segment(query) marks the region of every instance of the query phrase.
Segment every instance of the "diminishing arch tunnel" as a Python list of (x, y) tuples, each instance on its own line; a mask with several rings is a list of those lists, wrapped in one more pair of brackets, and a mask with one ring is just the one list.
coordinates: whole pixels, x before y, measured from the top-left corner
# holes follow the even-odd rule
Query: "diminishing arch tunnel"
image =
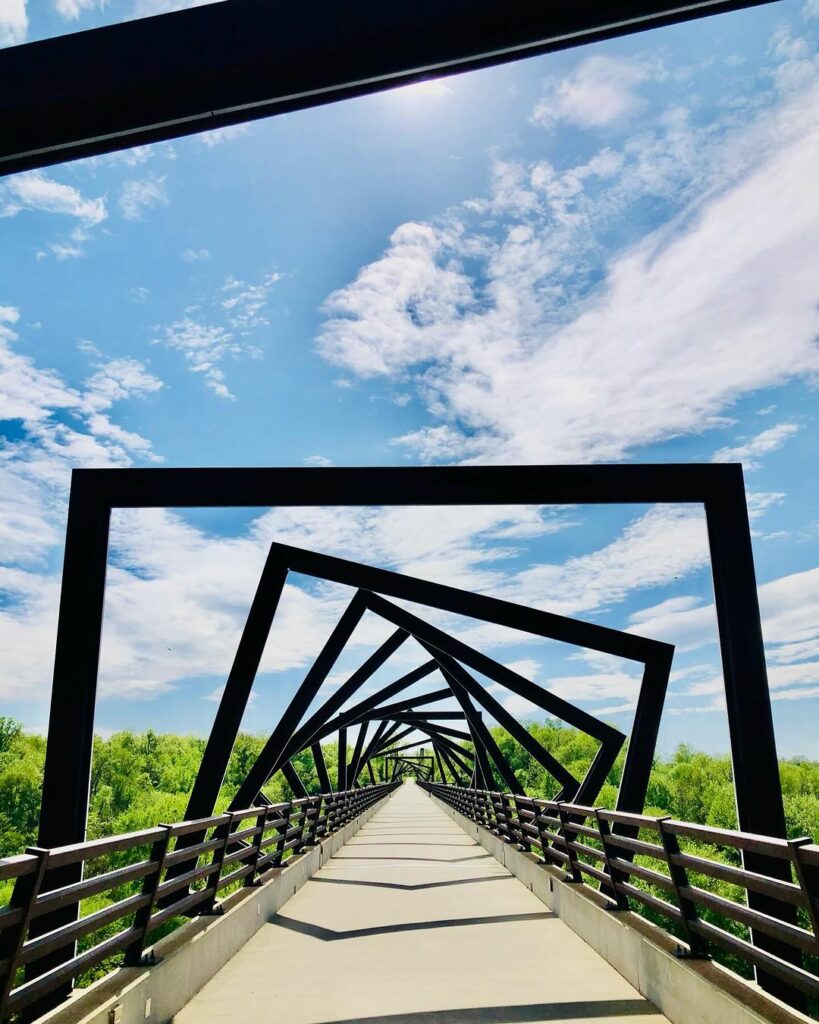
[[(320, 740), (337, 731), (340, 737), (339, 785), (353, 784), (372, 759), (417, 728), (428, 735), (438, 757), (456, 781), (462, 781), (461, 771), (473, 784), (493, 787), (493, 764), (512, 793), (524, 794), (521, 786), (484, 723), (475, 702), (510, 733), (560, 785), (560, 799), (593, 803), (627, 737), (623, 733), (389, 600), (395, 598), (643, 663), (643, 677), (616, 809), (642, 811), (674, 649), (668, 644), (568, 617), (288, 545), (272, 543), (236, 657), (258, 665), (289, 571), (356, 588), (354, 595), (233, 799), (232, 809), (251, 805), (274, 772), (281, 770), (297, 793), (305, 791), (290, 761), (298, 752), (311, 748), (322, 786), (330, 787)], [(477, 681), (468, 669), (478, 672), (597, 740), (600, 745), (584, 778), (578, 780)], [(255, 670), (230, 674), (186, 813), (190, 819), (211, 814), (235, 738), (226, 736), (219, 719), (240, 720), (255, 677)], [(367, 610), (392, 624), (396, 630), (303, 725), (302, 718)], [(412, 636), (430, 656), (429, 661), (345, 712), (336, 712)], [(385, 701), (436, 671), (443, 677), (445, 688), (385, 705)], [(454, 697), (461, 712), (418, 711), (433, 702)], [(361, 725), (349, 770), (346, 755), (346, 728)], [(469, 732), (457, 732), (438, 723), (452, 716), (466, 721)], [(457, 738), (473, 741), (474, 768), (469, 770), (470, 752), (454, 742)], [(365, 748), (367, 730), (374, 719), (381, 723)], [(259, 628), (260, 610), (264, 608), (266, 628)]]

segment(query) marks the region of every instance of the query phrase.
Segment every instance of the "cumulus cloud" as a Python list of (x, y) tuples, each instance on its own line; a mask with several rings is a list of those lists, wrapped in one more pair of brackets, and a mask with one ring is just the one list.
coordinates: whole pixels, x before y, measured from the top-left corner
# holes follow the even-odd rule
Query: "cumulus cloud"
[(106, 219), (107, 213), (104, 198), (89, 199), (83, 196), (77, 188), (57, 181), (38, 171), (31, 171), (12, 176), (0, 185), (0, 217), (14, 216), (25, 209), (74, 217), (90, 228)]
[(25, 41), (28, 25), (28, 19), (26, 7), (26, 0), (0, 0), (0, 47), (17, 45)]
[(16, 351), (17, 333), (10, 325), (19, 321), (18, 310), (7, 307), (0, 309), (0, 406), (5, 420), (19, 422), (23, 433), (19, 440), (7, 440), (0, 450), (0, 465), (3, 471), (3, 489), (0, 510), (5, 532), (4, 557), (12, 563), (37, 562), (55, 542), (54, 517), (61, 515), (64, 490), (71, 465), (128, 465), (136, 458), (156, 459), (149, 442), (138, 434), (121, 429), (107, 414), (117, 401), (144, 397), (162, 388), (162, 382), (148, 372), (142, 364), (132, 359), (108, 360), (96, 352), (94, 372), (80, 388), (69, 386), (57, 372), (37, 366), (33, 359)]
[[(729, 131), (718, 144), (673, 118), (662, 135), (634, 140), (619, 153), (601, 151), (594, 161), (560, 173), (540, 161), (520, 180), (505, 174), (500, 194), (456, 209), (434, 224), (405, 224), (395, 231), (386, 252), (327, 300), (318, 346), (325, 358), (351, 375), (414, 383), (435, 422), (398, 439), (426, 459), (519, 462), (575, 462), (624, 459), (641, 446), (724, 423), (725, 412), (741, 395), (797, 377), (814, 377), (819, 369), (819, 352), (814, 341), (819, 325), (812, 268), (819, 217), (819, 194), (812, 185), (819, 152), (819, 89), (816, 84), (740, 129)], [(675, 213), (664, 227), (647, 233), (601, 263), (602, 235), (649, 195), (666, 197)], [(676, 200), (694, 182), (696, 187), (687, 203)], [(485, 230), (487, 214), (497, 227), (491, 238)], [(697, 150), (707, 151), (707, 167)]]

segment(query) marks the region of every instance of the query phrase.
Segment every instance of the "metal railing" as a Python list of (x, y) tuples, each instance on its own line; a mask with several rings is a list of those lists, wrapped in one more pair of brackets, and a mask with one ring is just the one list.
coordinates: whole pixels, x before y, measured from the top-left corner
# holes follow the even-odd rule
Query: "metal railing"
[[(685, 956), (706, 957), (713, 945), (814, 999), (819, 999), (819, 977), (816, 970), (788, 961), (704, 918), (710, 912), (775, 940), (802, 957), (819, 958), (819, 848), (810, 837), (784, 840), (657, 817), (449, 785), (418, 783), (454, 809), (524, 851), (535, 851), (544, 863), (565, 869), (567, 882), (590, 885), (608, 899), (608, 909), (629, 911), (633, 901), (674, 925), (686, 946), (678, 951)], [(686, 840), (731, 851), (759, 853), (790, 864), (792, 881), (774, 878), (685, 850)], [(778, 903), (795, 907), (806, 927), (790, 923), (697, 885), (691, 876), (731, 883), (744, 893), (757, 892)]]
[[(257, 885), (286, 860), (319, 843), (322, 838), (346, 825), (395, 788), (391, 783), (335, 792), (173, 824), (165, 824), (142, 831), (50, 849), (31, 848), (22, 855), (0, 860), (0, 883), (14, 881), (8, 905), (0, 909), (0, 1022), (26, 1010), (29, 1018), (39, 1001), (114, 955), (124, 952), (123, 965), (141, 965), (151, 934), (176, 917), (219, 913), (219, 895), (236, 884)], [(57, 888), (48, 887), (48, 873), (77, 863), (83, 865), (83, 880)], [(37, 934), (37, 920), (55, 911), (65, 911), (68, 922), (43, 934)], [(99, 932), (109, 932), (112, 926), (123, 926), (112, 935), (104, 934), (79, 953), (75, 944)], [(82, 901), (108, 899), (112, 901), (82, 916)], [(185, 845), (185, 838), (195, 834), (195, 845)], [(174, 874), (173, 867), (184, 864), (183, 874)]]

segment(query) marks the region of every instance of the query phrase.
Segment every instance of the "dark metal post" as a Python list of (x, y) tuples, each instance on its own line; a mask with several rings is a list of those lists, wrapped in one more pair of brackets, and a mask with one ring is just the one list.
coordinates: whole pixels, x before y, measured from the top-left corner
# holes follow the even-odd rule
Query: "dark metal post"
[(145, 877), (142, 888), (142, 896), (147, 898), (147, 902), (135, 914), (133, 926), (140, 929), (140, 935), (125, 951), (124, 966), (137, 966), (143, 962), (143, 953), (156, 900), (157, 890), (160, 884), (172, 832), (172, 825), (163, 824), (158, 826), (164, 830), (164, 835), (152, 845), (150, 859), (156, 866), (155, 871)]
[(332, 787), (320, 741), (312, 744), (311, 749), (321, 789), (323, 793), (332, 793)]
[(20, 920), (16, 926), (8, 926), (0, 932), (0, 959), (5, 965), (0, 975), (0, 1020), (5, 1020), (5, 1009), (7, 1000), (13, 986), (18, 967), (18, 959), (28, 933), (36, 899), (42, 884), (50, 854), (49, 850), (38, 848), (28, 848), (25, 853), (38, 859), (34, 869), (31, 873), (19, 876), (15, 881), (8, 905), (7, 912), (20, 912)]
[(338, 755), (337, 778), (337, 791), (342, 792), (347, 791), (347, 732), (346, 728), (341, 728), (338, 734)]
[[(287, 576), (287, 569), (271, 551), (267, 558), (218, 708), (186, 810), (186, 820), (194, 820), (212, 815), (264, 650)], [(200, 838), (194, 833), (194, 842)]]
[(686, 867), (677, 861), (681, 853), (679, 842), (676, 835), (665, 827), (665, 822), (671, 819), (669, 815), (658, 820), (658, 826), (663, 847), (665, 851), (670, 876), (674, 885), (675, 894), (682, 917), (682, 926), (685, 940), (688, 944), (690, 950), (684, 951), (678, 947), (677, 954), (697, 959), (707, 958), (705, 944), (691, 927), (698, 919), (697, 907), (684, 893), (690, 887)]
[(283, 775), (285, 779), (290, 786), (296, 799), (309, 796), (307, 791), (293, 764), (288, 760), (282, 764), (281, 769)]
[[(782, 838), (787, 836), (766, 667), (751, 538), (741, 466), (726, 466), (717, 495), (709, 498), (705, 504), (725, 688), (739, 829), (748, 832)], [(743, 850), (743, 864), (746, 869), (783, 880), (790, 880), (790, 868), (786, 861)], [(796, 909), (762, 893), (748, 891), (748, 906), (795, 925)], [(801, 963), (801, 955), (789, 945), (752, 928), (752, 943), (791, 963)], [(756, 979), (764, 989), (794, 1005), (804, 1003), (803, 997), (787, 984), (759, 970)]]

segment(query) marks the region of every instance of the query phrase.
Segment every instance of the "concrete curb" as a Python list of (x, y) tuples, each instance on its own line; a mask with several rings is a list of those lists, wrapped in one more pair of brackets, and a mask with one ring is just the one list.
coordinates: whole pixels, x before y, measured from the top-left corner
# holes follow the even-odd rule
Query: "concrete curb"
[(150, 1024), (167, 1024), (193, 997), (298, 890), (327, 861), (354, 836), (364, 823), (390, 799), (389, 794), (346, 826), (280, 869), (258, 888), (241, 889), (223, 901), (224, 915), (191, 920), (156, 944), (152, 950), (160, 962), (150, 967), (119, 968), (86, 989), (76, 990), (64, 1004), (39, 1019), (38, 1024), (133, 1024), (146, 1021)]
[(770, 996), (757, 986), (712, 962), (682, 960), (674, 956), (677, 941), (661, 929), (632, 912), (611, 913), (604, 909), (607, 901), (593, 890), (563, 881), (563, 874), (558, 868), (541, 864), (534, 854), (524, 853), (453, 809), (431, 794), (431, 800), (515, 876), (674, 1024), (815, 1024), (812, 1019)]

